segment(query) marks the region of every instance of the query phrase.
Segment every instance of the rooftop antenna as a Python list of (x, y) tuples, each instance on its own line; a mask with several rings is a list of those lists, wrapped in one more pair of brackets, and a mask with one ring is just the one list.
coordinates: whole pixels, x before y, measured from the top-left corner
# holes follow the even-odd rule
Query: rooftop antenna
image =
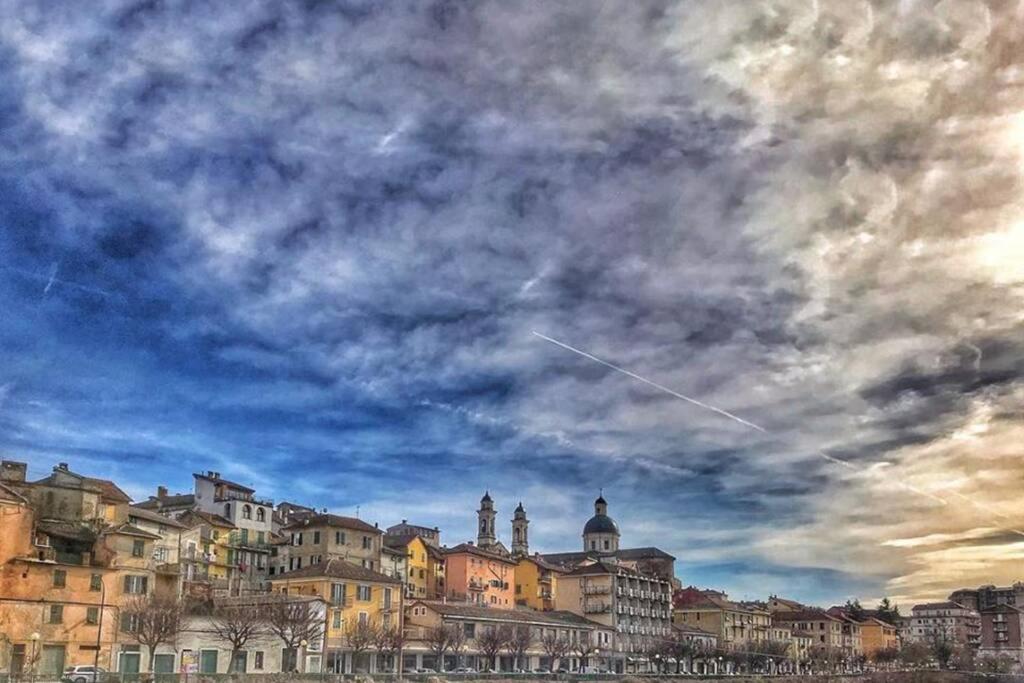
[(360, 507), (358, 504), (356, 507), (356, 517), (358, 520), (360, 513)]

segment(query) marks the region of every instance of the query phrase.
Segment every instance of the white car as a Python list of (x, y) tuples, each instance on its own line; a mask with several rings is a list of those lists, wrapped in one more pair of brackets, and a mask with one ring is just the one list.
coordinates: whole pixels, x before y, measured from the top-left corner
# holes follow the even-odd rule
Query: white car
[(86, 665), (80, 665), (65, 669), (62, 680), (72, 683), (95, 683), (100, 680), (106, 672), (103, 668)]

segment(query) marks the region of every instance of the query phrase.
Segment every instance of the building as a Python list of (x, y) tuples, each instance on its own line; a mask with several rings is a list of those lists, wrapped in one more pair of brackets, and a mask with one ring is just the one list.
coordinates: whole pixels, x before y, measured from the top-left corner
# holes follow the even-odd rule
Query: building
[(844, 620), (844, 647), (854, 654), (862, 654), (870, 658), (882, 650), (893, 649), (899, 646), (898, 631), (896, 627), (872, 615), (878, 613), (870, 610), (863, 610), (859, 619), (855, 618), (849, 609), (842, 606), (833, 606), (828, 609), (826, 613)]
[(442, 597), (446, 594), (445, 583), (445, 567), (444, 556), (441, 550), (416, 534), (396, 534), (388, 533), (383, 538), (384, 548), (403, 553), (407, 559), (404, 578), (405, 587), (405, 596), (409, 599), (433, 599)]
[(980, 611), (980, 642), (978, 652), (978, 657), (995, 658), (1006, 657), (1013, 660), (1017, 667), (1024, 667), (1024, 609), (1004, 603), (990, 606)]
[(807, 610), (807, 606), (792, 600), (782, 598), (776, 595), (770, 595), (766, 606), (769, 612), (773, 614), (780, 611), (788, 611), (793, 612)]
[(936, 638), (957, 644), (976, 648), (980, 645), (981, 631), (981, 620), (978, 612), (957, 603), (947, 601), (943, 602), (920, 604), (913, 607), (909, 619), (911, 623), (904, 636), (911, 641), (928, 643)]
[(185, 510), (176, 520), (186, 528), (182, 533), (181, 571), (184, 594), (194, 597), (211, 598), (216, 595), (238, 595), (244, 592), (253, 592), (251, 584), (238, 578), (236, 567), (228, 562), (232, 549), (229, 544), (231, 534), (235, 528), (231, 522), (222, 516), (197, 510)]
[(819, 609), (806, 608), (799, 611), (784, 610), (773, 613), (771, 617), (775, 625), (784, 625), (790, 627), (792, 631), (802, 635), (808, 635), (814, 639), (814, 646), (843, 651), (852, 654), (852, 640), (850, 634), (844, 634), (844, 620)]
[(508, 555), (484, 550), (470, 543), (465, 543), (451, 548), (443, 549), (445, 569), (445, 593), (448, 599), (504, 609), (512, 609), (515, 605), (514, 585), (516, 562)]
[[(539, 612), (531, 610), (498, 610), (475, 605), (429, 601), (414, 601), (406, 609), (406, 640), (402, 665), (404, 670), (426, 668), (449, 672), (460, 666), (468, 666), (478, 671), (553, 670), (561, 668), (572, 671), (584, 666), (597, 666), (604, 661), (613, 636), (606, 626), (568, 612)], [(521, 629), (529, 629), (530, 636), (519, 662), (508, 647), (502, 647), (491, 662), (480, 637), (491, 629)], [(447, 652), (442, 663), (430, 646), (431, 633), (440, 627), (458, 628), (465, 638), (460, 653)], [(544, 646), (545, 639), (563, 641), (567, 647), (564, 655), (555, 660)]]
[(358, 625), (385, 628), (402, 628), (402, 584), (401, 580), (339, 558), (331, 558), (271, 578), (272, 591), (291, 596), (320, 597), (326, 600), (327, 619), (324, 672), (333, 673), (375, 672), (379, 663), (368, 651), (360, 652), (351, 643)]
[(948, 601), (956, 603), (975, 611), (979, 611), (1003, 604), (1024, 607), (1024, 582), (1016, 582), (1009, 586), (999, 587), (992, 585), (987, 585), (974, 589), (961, 589), (954, 592), (949, 596)]
[(374, 571), (381, 570), (382, 532), (377, 526), (356, 518), (324, 513), (305, 517), (282, 528), (282, 532), (290, 542), (279, 550), (278, 560), (288, 568), (284, 571), (292, 571), (321, 563), (328, 559), (340, 559)]
[(196, 509), (195, 494), (169, 494), (166, 486), (158, 486), (156, 496), (151, 496), (145, 501), (135, 503), (134, 507), (156, 512), (162, 515), (176, 518), (181, 514), (187, 511)]
[(436, 548), (441, 548), (441, 533), (438, 527), (430, 527), (412, 524), (403, 518), (400, 524), (394, 525), (386, 529), (386, 535), (393, 536), (409, 536), (413, 535), (418, 536), (426, 543)]
[(581, 565), (599, 560), (611, 560), (644, 574), (651, 574), (675, 583), (673, 556), (655, 547), (620, 548), (620, 534), (617, 522), (608, 515), (608, 505), (602, 494), (594, 503), (594, 515), (584, 524), (582, 536), (583, 540), (583, 550), (578, 552), (546, 553), (540, 556), (548, 564), (559, 565), (569, 570)]
[(731, 650), (741, 650), (768, 639), (771, 621), (769, 612), (760, 606), (730, 601), (724, 592), (712, 590), (701, 590), (691, 586), (675, 592), (673, 596), (673, 622), (679, 625), (693, 626), (716, 634), (720, 648)]
[(576, 613), (603, 625), (613, 632), (612, 650), (609, 654), (609, 658), (618, 673), (651, 667), (646, 655), (657, 642), (671, 636), (671, 583), (659, 577), (641, 573), (608, 560), (581, 565), (558, 576), (558, 590), (555, 596), (556, 609)]
[(560, 566), (551, 564), (542, 559), (538, 553), (533, 556), (519, 556), (515, 570), (515, 600), (517, 605), (523, 606), (542, 611), (550, 611), (556, 609), (556, 599), (559, 576), (566, 571)]
[(393, 548), (383, 543), (381, 551), (381, 564), (380, 571), (385, 574), (406, 582), (409, 574), (409, 556), (404, 550)]

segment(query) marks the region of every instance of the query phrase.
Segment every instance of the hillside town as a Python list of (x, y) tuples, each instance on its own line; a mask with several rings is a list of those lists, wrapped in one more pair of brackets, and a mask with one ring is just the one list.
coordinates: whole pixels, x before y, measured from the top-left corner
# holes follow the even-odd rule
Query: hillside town
[(944, 601), (910, 606), (905, 612), (885, 600), (871, 610), (852, 600), (843, 605), (813, 606), (772, 594), (755, 601), (733, 601), (723, 590), (686, 585), (677, 574), (673, 555), (657, 547), (632, 547), (622, 536), (603, 493), (580, 516), (581, 546), (541, 553), (530, 548), (528, 508), (521, 502), (514, 508), (506, 543), (499, 528), (497, 502), (485, 492), (475, 512), (477, 538), (445, 544), (442, 530), (425, 520), (396, 520), (389, 526), (288, 501), (275, 502), (213, 470), (193, 474), (193, 491), (174, 494), (161, 485), (145, 500), (133, 500), (114, 481), (83, 474), (60, 462), (47, 477), (30, 482), (26, 463), (3, 460), (0, 473), (0, 673), (42, 680), (86, 681), (93, 670), (122, 673), (430, 673), (439, 672), (730, 673), (738, 671), (803, 674), (932, 665), (1009, 673), (1024, 665), (1024, 583), (957, 590)]

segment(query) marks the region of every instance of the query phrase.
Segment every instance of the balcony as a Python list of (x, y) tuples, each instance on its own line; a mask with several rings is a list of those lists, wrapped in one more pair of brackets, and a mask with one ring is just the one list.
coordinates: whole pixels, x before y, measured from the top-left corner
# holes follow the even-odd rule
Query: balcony
[(610, 613), (612, 610), (611, 605), (606, 603), (594, 603), (592, 604), (584, 604), (583, 610), (585, 614), (595, 614)]
[(467, 586), (470, 591), (483, 591), (487, 589), (487, 584), (482, 581), (478, 579), (470, 579)]
[[(583, 587), (583, 595), (607, 595), (611, 593), (611, 586), (602, 586), (588, 585)], [(619, 591), (621, 595), (621, 589)]]

